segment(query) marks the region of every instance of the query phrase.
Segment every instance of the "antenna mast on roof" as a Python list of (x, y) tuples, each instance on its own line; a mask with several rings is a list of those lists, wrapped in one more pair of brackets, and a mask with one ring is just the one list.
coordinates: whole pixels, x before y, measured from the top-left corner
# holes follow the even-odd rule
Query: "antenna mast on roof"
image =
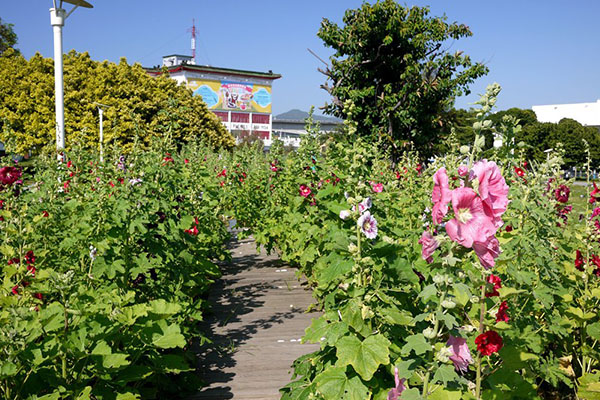
[(196, 34), (195, 19), (193, 19), (193, 24), (191, 29), (188, 29), (188, 32), (191, 32), (191, 41), (192, 59), (194, 64), (196, 64)]

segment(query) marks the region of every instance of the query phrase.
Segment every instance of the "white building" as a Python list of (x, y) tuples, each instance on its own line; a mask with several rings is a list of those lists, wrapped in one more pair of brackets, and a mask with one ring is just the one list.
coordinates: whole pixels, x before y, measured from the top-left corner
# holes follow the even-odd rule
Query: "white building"
[(575, 120), (585, 126), (589, 126), (600, 127), (600, 99), (595, 102), (591, 103), (557, 104), (553, 105), (545, 105), (531, 106), (536, 115), (539, 122), (546, 122), (557, 123), (564, 118), (569, 118)]

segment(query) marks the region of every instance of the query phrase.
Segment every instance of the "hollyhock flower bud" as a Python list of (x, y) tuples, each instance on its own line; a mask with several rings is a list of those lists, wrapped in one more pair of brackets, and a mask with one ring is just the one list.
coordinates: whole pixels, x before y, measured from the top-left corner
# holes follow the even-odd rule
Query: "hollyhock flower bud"
[(346, 220), (349, 216), (350, 218), (351, 212), (348, 210), (342, 210), (341, 212), (340, 210), (339, 216), (342, 220)]
[(444, 308), (448, 309), (452, 309), (456, 307), (456, 303), (454, 301), (447, 299), (443, 301), (442, 300), (441, 306)]
[(358, 207), (359, 211), (361, 214), (372, 207), (372, 201), (370, 197), (368, 197), (366, 198), (358, 204)]
[(580, 250), (576, 250), (575, 268), (579, 270), (580, 271), (584, 271), (584, 267), (585, 261), (582, 254)]
[(488, 331), (481, 334), (475, 339), (475, 344), (477, 345), (477, 349), (483, 356), (488, 356), (499, 351), (503, 347), (503, 343), (502, 339), (497, 332), (493, 331)]
[(405, 379), (399, 379), (399, 375), (398, 368), (395, 368), (394, 374), (395, 382), (395, 387), (390, 390), (387, 397), (387, 400), (398, 400), (401, 396), (402, 392), (406, 389), (404, 385)]
[(464, 165), (462, 165), (458, 167), (458, 175), (462, 177), (466, 176), (468, 173), (468, 167)]
[(456, 370), (463, 373), (467, 372), (469, 364), (473, 364), (473, 360), (468, 347), (466, 343), (466, 339), (459, 337), (455, 337), (449, 334), (449, 338), (446, 344), (451, 352), (452, 354), (448, 357), (453, 363)]
[(436, 336), (436, 332), (430, 327), (429, 327), (422, 331), (423, 336), (428, 339), (432, 339)]
[(428, 231), (424, 231), (421, 237), (418, 242), (418, 243), (422, 245), (422, 258), (429, 263), (433, 262), (432, 261), (432, 256), (435, 251), (440, 245), (440, 244)]

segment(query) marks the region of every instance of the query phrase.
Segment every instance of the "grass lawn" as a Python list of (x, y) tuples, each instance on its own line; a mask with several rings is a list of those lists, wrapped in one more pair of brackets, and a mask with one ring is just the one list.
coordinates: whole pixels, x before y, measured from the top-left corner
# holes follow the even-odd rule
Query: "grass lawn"
[(570, 202), (573, 207), (573, 212), (578, 214), (585, 213), (586, 209), (586, 203), (588, 202), (587, 191), (586, 186), (577, 184), (577, 185), (570, 185), (571, 192), (570, 193)]

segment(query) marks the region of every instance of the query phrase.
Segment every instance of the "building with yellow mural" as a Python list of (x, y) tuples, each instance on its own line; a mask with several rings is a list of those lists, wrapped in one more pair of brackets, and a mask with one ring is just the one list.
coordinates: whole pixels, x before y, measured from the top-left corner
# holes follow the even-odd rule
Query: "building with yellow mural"
[[(167, 68), (171, 77), (192, 90), (194, 94), (202, 97), (209, 109), (219, 117), (224, 125), (234, 136), (239, 138), (249, 135), (254, 135), (263, 139), (268, 146), (271, 140), (272, 130), (272, 82), (282, 76), (271, 72), (263, 72), (251, 71), (195, 65), (191, 56), (171, 55), (163, 57), (163, 67)], [(150, 76), (156, 76), (162, 73), (162, 68), (146, 68)]]

